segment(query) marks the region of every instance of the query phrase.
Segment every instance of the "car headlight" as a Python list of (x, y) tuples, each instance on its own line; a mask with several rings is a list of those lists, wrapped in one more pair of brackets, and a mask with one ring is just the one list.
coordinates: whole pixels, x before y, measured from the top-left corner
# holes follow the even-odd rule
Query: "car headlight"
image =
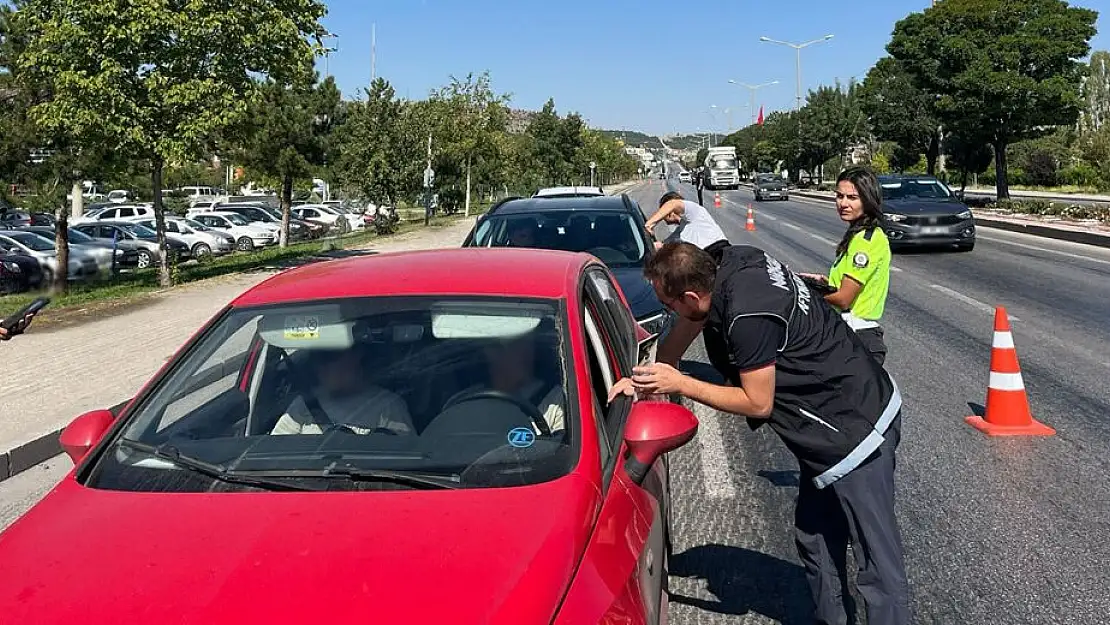
[(971, 211), (970, 210), (966, 210), (957, 214), (957, 217), (961, 219), (971, 219), (973, 216)]
[(671, 324), (671, 316), (665, 311), (661, 311), (638, 320), (639, 325), (650, 334), (657, 334), (661, 338), (665, 335)]
[(904, 215), (896, 213), (886, 213), (885, 216), (887, 220), (895, 223), (907, 221), (907, 217)]

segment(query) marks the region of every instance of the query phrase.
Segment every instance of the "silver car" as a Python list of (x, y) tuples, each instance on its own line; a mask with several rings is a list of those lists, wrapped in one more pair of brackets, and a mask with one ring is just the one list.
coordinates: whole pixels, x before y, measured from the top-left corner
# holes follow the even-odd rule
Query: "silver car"
[[(116, 221), (107, 220), (74, 225), (75, 229), (93, 238), (114, 243), (120, 249), (136, 251), (136, 266), (141, 269), (151, 267), (161, 259), (161, 252), (155, 231), (132, 221)], [(169, 253), (178, 258), (191, 258), (192, 252), (186, 243), (170, 235), (166, 235), (166, 241)]]
[[(207, 227), (197, 221), (184, 218), (165, 216), (165, 225), (167, 236), (171, 235), (187, 244), (190, 248), (192, 256), (198, 259), (213, 255), (222, 255), (232, 252), (235, 248), (235, 241), (233, 237), (225, 233)], [(135, 222), (154, 231), (156, 226), (154, 218)]]
[[(55, 242), (37, 233), (18, 230), (0, 232), (0, 250), (31, 257), (38, 260), (43, 270), (43, 282), (51, 283), (59, 269)], [(67, 280), (78, 280), (92, 278), (98, 275), (99, 269), (95, 258), (78, 250), (70, 250), (68, 262)]]

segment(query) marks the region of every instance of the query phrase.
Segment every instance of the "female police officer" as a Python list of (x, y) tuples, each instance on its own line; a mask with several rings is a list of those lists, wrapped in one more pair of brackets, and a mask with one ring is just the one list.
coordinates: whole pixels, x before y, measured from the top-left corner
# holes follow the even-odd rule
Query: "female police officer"
[(836, 258), (828, 276), (808, 274), (802, 276), (827, 284), (836, 290), (825, 295), (825, 300), (842, 313), (842, 317), (863, 341), (872, 355), (882, 364), (887, 352), (880, 323), (889, 289), (891, 258), (889, 242), (881, 227), (882, 215), (882, 195), (877, 178), (868, 168), (855, 167), (844, 170), (839, 176), (836, 194), (836, 206), (841, 219), (850, 225), (836, 249)]

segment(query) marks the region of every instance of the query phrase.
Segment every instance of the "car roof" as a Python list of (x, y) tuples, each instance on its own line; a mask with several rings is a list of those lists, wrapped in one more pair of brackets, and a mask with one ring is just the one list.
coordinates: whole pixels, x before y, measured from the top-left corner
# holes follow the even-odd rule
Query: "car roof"
[(934, 176), (915, 174), (885, 174), (877, 176), (878, 180), (890, 182), (914, 180), (933, 182), (941, 182), (936, 176)]
[(231, 306), (240, 307), (341, 298), (376, 296), (406, 296), (435, 294), (562, 299), (575, 292), (581, 268), (598, 262), (587, 254), (525, 248), (449, 248), (362, 256), (315, 263), (284, 271), (252, 288), (234, 300)]
[(635, 209), (626, 203), (624, 195), (620, 196), (562, 197), (538, 198), (517, 198), (504, 201), (491, 209), (488, 214), (493, 215), (525, 214), (535, 212), (553, 212), (583, 210), (629, 213)]

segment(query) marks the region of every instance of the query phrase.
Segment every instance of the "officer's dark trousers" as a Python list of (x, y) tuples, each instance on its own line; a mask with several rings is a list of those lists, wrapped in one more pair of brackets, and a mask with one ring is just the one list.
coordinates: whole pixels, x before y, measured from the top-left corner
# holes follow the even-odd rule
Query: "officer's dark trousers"
[(906, 625), (910, 623), (908, 589), (901, 538), (894, 510), (894, 488), (895, 450), (900, 439), (901, 415), (897, 415), (888, 432), (885, 442), (864, 464), (824, 489), (818, 489), (812, 482), (813, 475), (803, 469), (795, 517), (796, 543), (816, 605), (816, 623), (842, 625), (848, 621), (843, 598), (848, 595), (846, 561), (847, 545), (851, 542), (858, 567), (857, 586), (865, 602), (868, 625)]
[(884, 364), (887, 351), (884, 339), (884, 333), (881, 327), (859, 329), (856, 332), (857, 336), (862, 340), (871, 354), (880, 364)]
[(697, 187), (698, 199), (698, 204), (703, 205), (704, 207), (703, 196), (703, 188), (700, 186)]

